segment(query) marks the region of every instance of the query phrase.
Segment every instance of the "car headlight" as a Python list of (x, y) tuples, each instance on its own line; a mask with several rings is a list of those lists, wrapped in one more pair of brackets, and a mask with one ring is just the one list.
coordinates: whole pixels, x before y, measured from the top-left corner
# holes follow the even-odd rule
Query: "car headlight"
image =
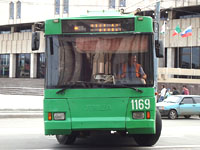
[(57, 113), (54, 113), (54, 120), (65, 120), (65, 113), (59, 113), (61, 112)]

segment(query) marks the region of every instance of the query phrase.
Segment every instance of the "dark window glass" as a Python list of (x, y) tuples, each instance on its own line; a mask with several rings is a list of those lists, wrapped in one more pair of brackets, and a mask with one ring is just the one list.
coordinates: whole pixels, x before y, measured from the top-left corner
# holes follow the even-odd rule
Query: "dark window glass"
[(178, 68), (179, 66), (179, 56), (178, 58), (179, 54), (179, 49), (177, 48), (175, 48), (175, 55), (174, 60), (175, 64), (174, 62), (175, 66), (175, 68)]
[(9, 62), (10, 56), (6, 54), (7, 55), (0, 55), (0, 77), (9, 77)]
[(14, 3), (12, 1), (9, 5), (9, 16), (10, 14), (9, 19), (14, 19)]
[(115, 0), (109, 0), (109, 8), (115, 8)]
[(26, 24), (28, 25), (19, 25), (15, 26), (14, 31), (15, 32), (32, 32), (32, 25), (30, 24)]
[(39, 54), (38, 53), (37, 60), (37, 77), (40, 78), (44, 78), (45, 74), (45, 54), (43, 53)]
[[(178, 68), (195, 69), (200, 69), (200, 47), (186, 47), (182, 48), (178, 48), (180, 49), (176, 48), (175, 51), (176, 49), (175, 56), (175, 67)], [(177, 76), (175, 77), (184, 78), (189, 78), (200, 79), (200, 76)]]
[(58, 14), (60, 14), (60, 0), (55, 0), (55, 12), (56, 16)]
[(193, 47), (192, 50), (192, 68), (195, 69), (200, 69), (200, 48), (198, 47)]
[(122, 7), (126, 7), (126, 0), (120, 0), (119, 2), (119, 6)]
[(165, 67), (167, 67), (167, 48), (165, 48)]
[[(191, 68), (194, 69), (200, 69), (200, 47), (195, 47), (189, 48), (189, 47), (187, 48), (181, 48), (179, 49), (179, 53), (177, 52), (175, 59), (176, 68), (177, 67), (191, 69)], [(178, 58), (179, 57), (178, 61), (176, 58)]]
[(17, 3), (17, 19), (21, 18), (21, 2), (19, 0)]
[(4, 26), (0, 28), (0, 34), (6, 34), (11, 33), (11, 27), (7, 26)]
[(179, 56), (180, 60), (179, 58), (180, 62), (179, 60), (180, 68), (185, 68), (190, 69), (191, 67), (191, 49), (189, 48), (180, 48), (180, 55)]
[(183, 100), (184, 104), (193, 104), (193, 102), (192, 98), (184, 98)]
[(64, 13), (69, 13), (69, 0), (64, 0), (63, 5), (64, 3), (63, 13), (66, 14)]
[(17, 61), (16, 76), (19, 78), (29, 78), (30, 76), (30, 54), (18, 54), (17, 56), (17, 60), (15, 61)]
[(194, 97), (194, 99), (196, 103), (200, 103), (200, 97)]
[[(73, 33), (94, 32), (113, 32), (113, 31), (117, 32), (134, 31), (134, 19), (130, 18), (122, 19), (98, 19), (88, 20), (86, 19), (82, 21), (80, 20), (63, 20), (62, 23), (62, 32), (65, 33)], [(106, 26), (102, 26), (103, 23)], [(113, 26), (112, 29), (111, 31), (111, 26)], [(77, 28), (77, 29), (74, 28), (78, 27)]]

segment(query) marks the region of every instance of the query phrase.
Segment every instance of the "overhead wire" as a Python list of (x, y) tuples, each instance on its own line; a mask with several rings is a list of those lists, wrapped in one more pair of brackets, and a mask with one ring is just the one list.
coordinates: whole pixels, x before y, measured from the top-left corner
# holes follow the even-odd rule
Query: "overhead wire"
[[(32, 2), (28, 1), (30, 2), (25, 1), (21, 1), (22, 4), (33, 5), (42, 5), (40, 6), (45, 5), (45, 6), (48, 5), (55, 6), (55, 2), (54, 1), (52, 2), (39, 1), (37, 2), (34, 0)], [(175, 2), (175, 0), (155, 0), (154, 2), (150, 3), (149, 3), (143, 7), (139, 9), (143, 9), (147, 8), (153, 10), (151, 7), (151, 6), (155, 5), (156, 2), (160, 1), (162, 3), (163, 1), (163, 3), (171, 1)], [(108, 7), (108, 5), (99, 5), (93, 4), (95, 5), (89, 4), (91, 5), (85, 4), (86, 5), (81, 4), (75, 5), (70, 4), (67, 6), (72, 7), (76, 6), (85, 7)], [(170, 9), (174, 11), (184, 12), (189, 13), (193, 13), (200, 14), (200, 13), (191, 11), (187, 11), (183, 9), (181, 10), (176, 9), (175, 10), (173, 6), (167, 7), (162, 7), (162, 6), (161, 4), (162, 9)], [(133, 8), (137, 9), (137, 6), (143, 2), (147, 1), (146, 0), (142, 0), (136, 3), (133, 3), (127, 7), (124, 8), (124, 10), (131, 9), (129, 8), (135, 7)], [(0, 3), (5, 3), (9, 4), (11, 2), (17, 2), (21, 0), (0, 0)], [(190, 2), (190, 3), (194, 2), (198, 3), (197, 2), (196, 0), (178, 0), (181, 2)], [(117, 9), (121, 8), (122, 7), (118, 6), (116, 7), (114, 8)], [(58, 5), (62, 7), (64, 6), (66, 6), (62, 4)]]

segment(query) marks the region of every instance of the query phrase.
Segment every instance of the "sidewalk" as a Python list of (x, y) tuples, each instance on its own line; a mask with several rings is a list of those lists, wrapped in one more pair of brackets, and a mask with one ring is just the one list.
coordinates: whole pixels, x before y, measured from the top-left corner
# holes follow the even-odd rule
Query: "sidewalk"
[(22, 95), (6, 95), (0, 94), (0, 118), (21, 118), (38, 117), (43, 117), (43, 96)]

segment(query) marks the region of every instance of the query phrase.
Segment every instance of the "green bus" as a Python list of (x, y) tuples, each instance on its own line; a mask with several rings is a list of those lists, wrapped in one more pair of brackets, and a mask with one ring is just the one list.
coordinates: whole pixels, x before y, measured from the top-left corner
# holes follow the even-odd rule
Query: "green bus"
[[(93, 133), (98, 134), (109, 134), (114, 133), (133, 137), (138, 145), (143, 146), (150, 146), (155, 144), (158, 140), (160, 136), (162, 125), (160, 114), (156, 109), (156, 97), (155, 93), (156, 81), (156, 62), (161, 50), (154, 39), (153, 22), (151, 17), (139, 16), (135, 16), (131, 14), (124, 14), (108, 15), (104, 11), (102, 15), (92, 15), (77, 17), (62, 18), (49, 20), (46, 21), (44, 30), (45, 34), (46, 73), (45, 82), (44, 105), (44, 119), (45, 135), (55, 135), (57, 140), (61, 144), (73, 144), (79, 135), (91, 136)], [(32, 50), (37, 50), (39, 47), (39, 32), (34, 32), (32, 38)], [(136, 57), (138, 66), (131, 70), (132, 62), (132, 56)]]

